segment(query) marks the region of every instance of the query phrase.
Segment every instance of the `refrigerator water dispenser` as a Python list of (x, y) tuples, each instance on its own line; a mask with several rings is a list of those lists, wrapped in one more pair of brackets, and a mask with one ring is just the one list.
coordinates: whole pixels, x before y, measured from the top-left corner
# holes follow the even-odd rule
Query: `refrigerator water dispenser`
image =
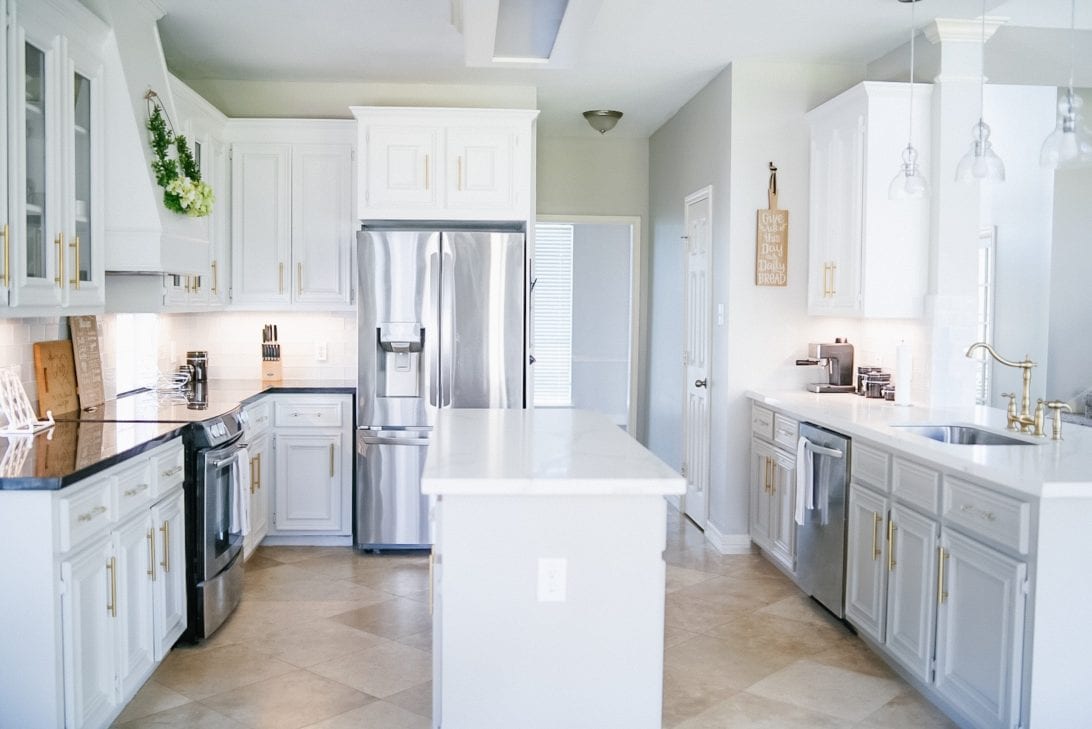
[(423, 346), (424, 328), (418, 323), (381, 323), (377, 330), (377, 371), (378, 397), (420, 397), (420, 355)]

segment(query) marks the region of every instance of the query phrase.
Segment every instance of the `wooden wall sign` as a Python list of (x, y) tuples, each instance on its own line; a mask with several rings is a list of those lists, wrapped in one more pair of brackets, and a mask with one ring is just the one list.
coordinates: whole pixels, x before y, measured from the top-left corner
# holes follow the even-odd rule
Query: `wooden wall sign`
[(755, 282), (757, 286), (787, 286), (788, 226), (789, 211), (777, 209), (777, 169), (771, 161), (769, 165), (770, 173), (768, 191), (768, 209), (758, 209), (757, 216)]
[(80, 407), (84, 409), (102, 404), (104, 400), (104, 390), (101, 355), (99, 346), (97, 320), (95, 316), (70, 316), (69, 321)]

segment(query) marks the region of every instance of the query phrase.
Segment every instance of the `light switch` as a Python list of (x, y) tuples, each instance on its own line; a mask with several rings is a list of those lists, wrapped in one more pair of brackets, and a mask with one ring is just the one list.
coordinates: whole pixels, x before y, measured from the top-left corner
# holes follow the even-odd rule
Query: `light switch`
[(325, 362), (328, 357), (328, 348), (326, 342), (320, 342), (316, 344), (316, 360), (320, 362)]
[(566, 602), (567, 558), (538, 558), (538, 602)]

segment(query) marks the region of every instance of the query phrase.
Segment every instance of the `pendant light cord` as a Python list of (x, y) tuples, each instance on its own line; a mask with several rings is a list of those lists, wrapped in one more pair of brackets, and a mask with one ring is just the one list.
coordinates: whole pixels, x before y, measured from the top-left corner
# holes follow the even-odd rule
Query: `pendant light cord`
[(911, 7), (910, 70), (909, 118), (908, 141), (908, 148), (912, 146), (913, 122), (914, 98), (915, 60), (916, 18), (916, 8), (917, 0), (911, 0)]
[(980, 116), (979, 123), (983, 123), (984, 113), (984, 94), (985, 72), (986, 14), (986, 0), (983, 0), (982, 6), (981, 27), (980, 71)]
[(1074, 73), (1076, 56), (1075, 49), (1076, 29), (1075, 25), (1076, 7), (1076, 0), (1071, 0), (1071, 22), (1070, 45), (1070, 68), (1068, 88), (1069, 94), (1069, 100), (1072, 104), (1072, 100), (1074, 85)]

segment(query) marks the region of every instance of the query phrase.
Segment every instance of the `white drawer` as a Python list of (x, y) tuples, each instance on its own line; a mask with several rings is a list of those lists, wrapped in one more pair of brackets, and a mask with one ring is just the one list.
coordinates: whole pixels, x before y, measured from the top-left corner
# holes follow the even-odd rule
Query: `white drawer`
[(887, 453), (859, 443), (854, 442), (852, 446), (852, 457), (851, 470), (853, 479), (886, 493), (888, 489), (888, 465), (890, 457)]
[(247, 413), (248, 427), (249, 431), (256, 434), (264, 431), (272, 426), (272, 404), (270, 400), (263, 398), (262, 400), (246, 406), (243, 410)]
[(60, 552), (67, 552), (109, 526), (116, 518), (116, 508), (114, 503), (113, 476), (101, 476), (97, 479), (91, 476), (92, 483), (81, 485), (76, 492), (58, 499), (57, 505), (59, 542)]
[(150, 459), (151, 463), (153, 488), (153, 498), (157, 498), (167, 493), (172, 489), (182, 484), (184, 480), (184, 450), (180, 439), (153, 451)]
[(907, 503), (918, 507), (930, 514), (937, 514), (940, 485), (940, 473), (928, 467), (896, 457), (893, 462), (892, 473), (892, 492), (894, 496)]
[(751, 426), (753, 434), (762, 438), (773, 439), (773, 431), (774, 415), (772, 411), (754, 404), (752, 411), (752, 421)]
[(274, 423), (276, 427), (341, 427), (343, 423), (343, 404), (339, 402), (310, 403), (306, 402), (295, 403), (289, 402), (276, 402), (274, 409)]
[(798, 421), (780, 414), (774, 414), (773, 435), (774, 442), (793, 451), (797, 446), (798, 436)]
[(149, 457), (141, 456), (136, 459), (137, 463), (128, 466), (121, 470), (117, 471), (116, 480), (117, 506), (118, 519), (122, 520), (130, 514), (150, 504), (153, 494), (152, 490), (151, 463)]
[(945, 477), (943, 507), (943, 515), (946, 520), (969, 531), (1026, 554), (1029, 546), (1030, 512), (1029, 504), (953, 477)]

